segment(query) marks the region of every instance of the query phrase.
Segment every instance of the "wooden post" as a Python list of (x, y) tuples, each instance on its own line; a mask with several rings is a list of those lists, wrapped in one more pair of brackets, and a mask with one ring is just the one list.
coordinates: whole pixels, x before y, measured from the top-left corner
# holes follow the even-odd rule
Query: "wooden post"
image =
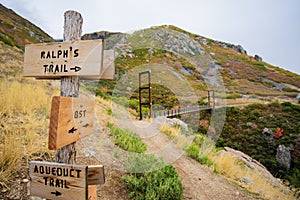
[[(63, 37), (64, 41), (75, 41), (80, 40), (82, 32), (82, 26), (83, 20), (80, 14), (80, 13), (73, 11), (67, 11), (64, 15), (64, 33)], [(60, 94), (61, 96), (70, 97), (78, 97), (79, 95), (79, 77), (77, 76), (71, 76), (69, 77), (62, 77), (61, 80), (61, 90)], [(76, 155), (75, 142), (71, 144), (61, 148), (56, 151), (56, 162), (61, 163), (74, 164), (76, 161)]]

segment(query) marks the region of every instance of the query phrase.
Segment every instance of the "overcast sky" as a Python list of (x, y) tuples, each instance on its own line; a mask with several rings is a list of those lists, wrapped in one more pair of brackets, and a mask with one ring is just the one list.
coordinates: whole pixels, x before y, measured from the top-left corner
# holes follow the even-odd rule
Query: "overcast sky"
[(158, 25), (168, 24), (178, 26), (188, 31), (217, 40), (242, 45), (247, 51), (249, 55), (258, 54), (268, 63), (281, 67), (300, 74), (300, 0), (46, 0), (0, 0), (3, 5), (12, 9), (19, 14), (41, 28), (54, 38), (62, 38), (63, 28), (63, 15), (66, 10), (75, 10), (81, 13), (84, 19), (83, 28), (83, 34), (103, 30), (127, 32)]

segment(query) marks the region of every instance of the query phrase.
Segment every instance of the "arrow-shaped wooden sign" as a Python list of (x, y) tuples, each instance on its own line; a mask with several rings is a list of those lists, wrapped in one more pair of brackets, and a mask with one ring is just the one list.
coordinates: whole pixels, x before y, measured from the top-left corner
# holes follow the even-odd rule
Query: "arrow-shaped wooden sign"
[(83, 78), (94, 79), (113, 79), (114, 73), (114, 50), (108, 50), (104, 51), (103, 46), (103, 40), (83, 40), (85, 41), (68, 42), (46, 43), (25, 45), (24, 64), (24, 76), (29, 77), (52, 79), (60, 78), (66, 76), (79, 76)]
[(92, 133), (93, 122), (95, 118), (94, 113), (94, 103), (92, 100), (77, 98), (56, 96), (52, 100), (52, 105), (51, 109), (50, 122), (49, 134), (48, 147), (50, 150), (54, 150), (77, 141), (81, 138), (86, 136)]

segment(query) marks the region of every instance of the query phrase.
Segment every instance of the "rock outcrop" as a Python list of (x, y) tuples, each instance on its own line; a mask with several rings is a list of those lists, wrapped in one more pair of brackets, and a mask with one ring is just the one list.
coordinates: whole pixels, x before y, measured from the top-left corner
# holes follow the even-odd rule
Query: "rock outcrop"
[(169, 50), (167, 51), (175, 52), (181, 54), (185, 54), (193, 56), (197, 54), (201, 54), (200, 55), (204, 54), (204, 50), (202, 48), (199, 43), (194, 40), (191, 39), (187, 34), (178, 32), (174, 33), (174, 32), (167, 29), (160, 28), (155, 30), (155, 35), (154, 39), (163, 45), (164, 49)]
[(247, 51), (240, 45), (233, 45), (233, 47), (232, 48), (236, 51), (242, 54), (247, 54)]
[(290, 149), (289, 147), (285, 147), (285, 145), (280, 145), (277, 147), (276, 154), (276, 161), (286, 168), (288, 170), (290, 169), (291, 161), (291, 156)]
[(255, 170), (268, 180), (272, 185), (277, 186), (281, 185), (281, 181), (273, 176), (267, 169), (266, 167), (256, 160), (252, 158), (248, 155), (240, 151), (233, 149), (229, 147), (224, 147), (225, 150), (221, 151), (222, 153), (226, 154), (226, 153), (231, 155), (239, 160), (240, 160), (248, 167)]
[(262, 57), (261, 57), (258, 55), (254, 55), (254, 59), (257, 61), (262, 62), (263, 61)]

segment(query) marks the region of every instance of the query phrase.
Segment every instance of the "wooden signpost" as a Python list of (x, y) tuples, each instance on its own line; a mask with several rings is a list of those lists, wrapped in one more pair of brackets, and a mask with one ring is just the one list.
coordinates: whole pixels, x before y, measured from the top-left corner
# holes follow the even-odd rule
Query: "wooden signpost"
[(31, 181), (30, 191), (30, 195), (42, 197), (49, 199), (87, 199), (88, 194), (87, 189), (88, 184), (87, 183), (88, 172), (86, 166), (76, 165), (70, 165), (66, 164), (56, 163), (40, 162), (34, 161), (30, 162), (29, 169)]
[(48, 148), (51, 150), (56, 150), (60, 148), (70, 144), (92, 133), (93, 122), (95, 118), (94, 115), (94, 101), (84, 99), (68, 97), (55, 96), (52, 100), (49, 131)]
[(36, 196), (43, 197), (49, 199), (67, 199), (65, 200), (74, 199), (90, 199), (91, 194), (88, 191), (88, 185), (95, 185), (102, 184), (105, 182), (104, 175), (104, 168), (102, 165), (92, 166), (77, 165), (71, 164), (56, 163), (35, 161), (31, 161), (29, 165), (29, 172), (31, 180), (30, 193), (32, 196)]
[(84, 41), (79, 41), (81, 36), (83, 20), (79, 12), (71, 11), (67, 11), (64, 16), (65, 20), (64, 29), (64, 42), (58, 43), (28, 45), (25, 47), (24, 66), (24, 76), (48, 79), (61, 79), (61, 95), (53, 98), (52, 103), (49, 134), (48, 149), (56, 151), (55, 163), (46, 162), (30, 161), (29, 172), (31, 180), (31, 196), (37, 196), (49, 199), (97, 199), (96, 185), (105, 183), (104, 172), (104, 167), (101, 165), (88, 166), (75, 164), (76, 158), (76, 153), (75, 144), (77, 140), (92, 133), (94, 117), (94, 102), (78, 98), (79, 94), (79, 78), (98, 79), (113, 79), (114, 75), (114, 50), (104, 50), (102, 40)]
[(83, 77), (96, 76), (100, 77), (102, 71), (103, 61), (103, 44), (102, 40), (88, 40), (86, 41), (63, 42), (59, 43), (39, 44), (34, 44), (26, 45), (25, 49), (24, 62), (24, 76), (34, 77), (41, 78), (59, 78), (63, 76), (79, 76)]

